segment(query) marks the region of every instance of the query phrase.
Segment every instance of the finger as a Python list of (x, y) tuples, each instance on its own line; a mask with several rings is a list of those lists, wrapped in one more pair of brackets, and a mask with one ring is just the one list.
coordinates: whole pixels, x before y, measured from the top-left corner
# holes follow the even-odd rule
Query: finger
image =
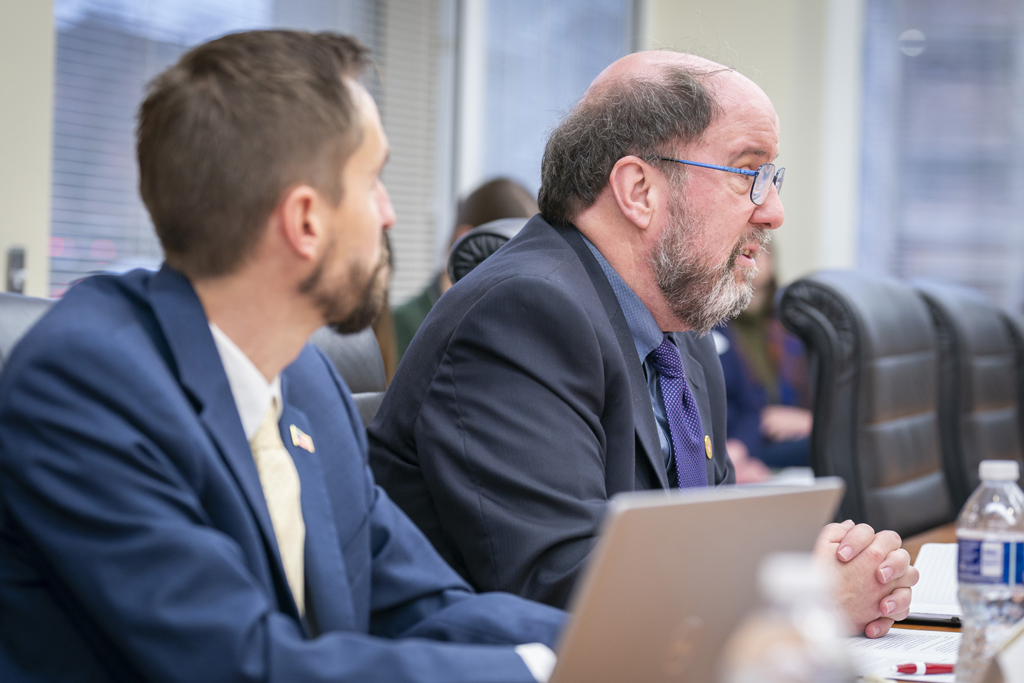
[(846, 520), (841, 523), (831, 523), (826, 525), (819, 534), (817, 545), (828, 543), (839, 543), (850, 529), (856, 525), (850, 520)]
[[(841, 562), (848, 562), (866, 549), (877, 543), (876, 535), (872, 527), (866, 524), (858, 524), (849, 529), (839, 543), (836, 555)], [(877, 558), (879, 564), (891, 550), (887, 550)], [(885, 547), (883, 543), (879, 548)]]
[(866, 625), (864, 632), (868, 638), (878, 638), (884, 636), (889, 630), (893, 623), (892, 619), (883, 617), (875, 620)]
[(875, 534), (868, 547), (864, 549), (863, 554), (866, 561), (877, 566), (881, 566), (885, 562), (889, 555), (900, 548), (901, 544), (901, 539), (899, 535), (893, 531), (885, 530)]
[(902, 587), (909, 588), (917, 584), (920, 576), (919, 570), (912, 566), (907, 569), (903, 576), (890, 580), (890, 582), (886, 585), (894, 589)]
[[(911, 588), (901, 587), (884, 597), (879, 604), (879, 611), (883, 617), (893, 619), (904, 618), (909, 609), (911, 598)], [(902, 613), (904, 616), (900, 617)]]
[(906, 610), (887, 616), (895, 621), (901, 621), (908, 618), (909, 614), (909, 604)]
[(876, 577), (880, 583), (886, 584), (893, 579), (903, 576), (910, 567), (910, 557), (908, 552), (901, 548), (890, 553), (876, 571)]

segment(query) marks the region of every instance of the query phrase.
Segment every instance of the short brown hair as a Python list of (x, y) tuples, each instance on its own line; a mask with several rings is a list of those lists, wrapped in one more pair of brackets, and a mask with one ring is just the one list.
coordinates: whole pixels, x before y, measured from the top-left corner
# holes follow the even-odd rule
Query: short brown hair
[(569, 223), (583, 210), (590, 207), (607, 184), (614, 165), (624, 156), (633, 155), (651, 161), (670, 152), (667, 145), (677, 142), (686, 145), (700, 138), (719, 113), (719, 106), (704, 82), (713, 72), (673, 65), (666, 66), (659, 78), (623, 78), (604, 87), (602, 91), (582, 101), (555, 129), (548, 140), (542, 160), (539, 207), (544, 219), (551, 223)]
[(341, 201), (341, 169), (361, 140), (362, 132), (357, 105), (346, 79), (357, 79), (368, 62), (368, 51), (354, 39), (338, 34), (289, 31), (255, 31), (228, 35), (192, 49), (173, 66), (151, 82), (139, 113), (137, 140), (141, 196), (149, 212), (169, 265), (192, 277), (214, 277), (234, 272), (252, 253), (281, 194), (296, 183), (308, 183), (335, 203)]

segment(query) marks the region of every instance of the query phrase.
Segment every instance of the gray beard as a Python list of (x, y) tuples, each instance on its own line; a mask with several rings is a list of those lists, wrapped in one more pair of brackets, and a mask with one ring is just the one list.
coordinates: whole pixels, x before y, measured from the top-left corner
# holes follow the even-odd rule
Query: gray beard
[[(741, 236), (724, 266), (716, 266), (700, 248), (706, 224), (701, 217), (686, 209), (682, 201), (674, 198), (668, 209), (672, 222), (648, 257), (658, 285), (674, 316), (689, 329), (702, 336), (727, 319), (735, 317), (749, 305), (753, 295), (756, 268), (745, 270), (743, 282), (736, 282), (734, 267), (748, 235)], [(771, 232), (758, 227), (753, 233), (762, 248), (766, 248), (771, 238)]]

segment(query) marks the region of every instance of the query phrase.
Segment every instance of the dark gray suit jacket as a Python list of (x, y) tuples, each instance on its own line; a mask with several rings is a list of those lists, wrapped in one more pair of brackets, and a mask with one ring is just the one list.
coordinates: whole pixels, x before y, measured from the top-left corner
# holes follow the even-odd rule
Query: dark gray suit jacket
[[(644, 372), (624, 317), (607, 279), (575, 227), (550, 225), (537, 216), (517, 236), (446, 293), (431, 312), (411, 344), (369, 430), (371, 464), (376, 480), (420, 527), (444, 558), (477, 589), (509, 591), (554, 605), (565, 605), (601, 524), (609, 498), (618, 492), (669, 487)], [(686, 333), (675, 335), (706, 432), (712, 437), (714, 458), (706, 462), (710, 486), (733, 481), (725, 446), (726, 400), (721, 368), (712, 339)]]

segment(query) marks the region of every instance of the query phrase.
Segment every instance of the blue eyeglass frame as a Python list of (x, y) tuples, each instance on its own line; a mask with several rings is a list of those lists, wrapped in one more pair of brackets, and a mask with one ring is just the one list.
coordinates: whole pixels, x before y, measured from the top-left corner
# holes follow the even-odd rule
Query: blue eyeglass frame
[(762, 169), (769, 169), (764, 175), (765, 179), (771, 177), (771, 184), (775, 186), (777, 192), (780, 193), (785, 174), (785, 168), (781, 167), (776, 170), (775, 164), (769, 163), (760, 165), (756, 171), (751, 170), (664, 157), (658, 157), (658, 160), (678, 163), (734, 173), (753, 177), (750, 193), (750, 198), (753, 203), (758, 206), (762, 205), (767, 197), (767, 193), (764, 190), (768, 183), (763, 184), (761, 188), (757, 188), (757, 178), (762, 175)]

